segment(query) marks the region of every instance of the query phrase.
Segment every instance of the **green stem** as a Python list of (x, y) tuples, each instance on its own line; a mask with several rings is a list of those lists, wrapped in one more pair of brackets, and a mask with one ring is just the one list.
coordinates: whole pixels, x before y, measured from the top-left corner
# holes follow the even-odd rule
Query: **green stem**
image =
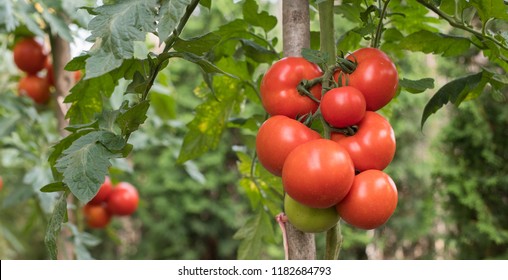
[(383, 25), (383, 21), (386, 14), (387, 8), (390, 1), (391, 0), (384, 0), (384, 5), (379, 18), (379, 22), (377, 28), (375, 37), (373, 41), (372, 42), (372, 47), (377, 48), (379, 48), (380, 41), (382, 33)]
[(342, 244), (342, 238), (340, 220), (336, 225), (329, 230), (327, 231), (326, 238), (326, 249), (324, 259), (329, 260), (337, 260), (339, 255)]
[(505, 45), (501, 42), (492, 37), (482, 33), (469, 27), (458, 21), (456, 19), (442, 11), (437, 7), (431, 4), (424, 0), (417, 0), (417, 2), (421, 4), (427, 8), (435, 13), (450, 24), (452, 26), (470, 33), (478, 37), (486, 39), (492, 42), (500, 47), (505, 50), (508, 50), (508, 46)]
[(170, 36), (165, 40), (165, 44), (166, 44), (164, 49), (163, 52), (168, 52), (172, 47), (178, 37), (181, 33), (184, 27), (195, 9), (199, 3), (201, 1), (197, 0), (193, 0), (187, 7), (184, 15), (181, 19), (178, 25)]

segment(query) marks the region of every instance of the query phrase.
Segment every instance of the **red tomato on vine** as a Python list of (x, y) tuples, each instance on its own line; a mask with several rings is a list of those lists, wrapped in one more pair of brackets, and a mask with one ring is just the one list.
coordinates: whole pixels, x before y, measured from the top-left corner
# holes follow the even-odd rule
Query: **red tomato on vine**
[(17, 65), (19, 69), (29, 74), (35, 74), (44, 68), (46, 61), (46, 54), (44, 53), (43, 46), (39, 43), (33, 38), (25, 38), (16, 43), (13, 50), (13, 56), (15, 64)]
[(20, 79), (18, 86), (18, 91), (20, 95), (28, 96), (33, 99), (36, 103), (41, 104), (45, 104), (49, 101), (50, 97), (50, 89), (49, 84), (46, 79), (33, 75), (29, 75)]
[(104, 204), (86, 204), (83, 209), (83, 214), (86, 222), (89, 227), (98, 229), (106, 227), (109, 223), (111, 219), (111, 215)]

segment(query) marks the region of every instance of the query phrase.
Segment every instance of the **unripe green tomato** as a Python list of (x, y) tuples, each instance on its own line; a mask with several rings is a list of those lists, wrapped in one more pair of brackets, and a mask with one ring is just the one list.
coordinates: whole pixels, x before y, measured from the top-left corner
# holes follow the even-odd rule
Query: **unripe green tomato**
[(289, 221), (294, 227), (303, 232), (312, 233), (324, 232), (336, 225), (340, 218), (335, 208), (336, 207), (324, 208), (314, 208), (306, 206), (296, 201), (288, 195), (286, 193), (284, 201), (284, 205), (285, 213)]

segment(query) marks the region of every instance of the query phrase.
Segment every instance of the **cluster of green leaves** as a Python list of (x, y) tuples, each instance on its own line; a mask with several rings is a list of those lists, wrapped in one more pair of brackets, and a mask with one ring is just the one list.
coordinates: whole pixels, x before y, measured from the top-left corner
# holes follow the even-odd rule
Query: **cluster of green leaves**
[[(474, 99), (487, 89), (498, 93), (508, 85), (506, 74), (508, 70), (508, 35), (505, 31), (508, 25), (508, 8), (503, 0), (493, 0), (461, 1), (449, 0), (429, 1), (425, 0), (413, 1), (381, 1), (377, 4), (367, 5), (361, 1), (344, 1), (335, 9), (336, 13), (354, 25), (339, 38), (338, 51), (351, 51), (356, 46), (376, 37), (377, 28), (384, 5), (388, 5), (382, 25), (383, 31), (383, 38), (381, 48), (400, 57), (404, 55), (403, 51), (420, 52), (453, 58), (464, 56), (471, 52), (483, 54), (490, 62), (489, 66), (449, 82), (439, 89), (426, 105), (423, 111), (421, 122), (422, 127), (430, 115), (436, 112), (444, 105), (450, 102), (457, 106), (465, 100)], [(401, 89), (413, 93), (423, 92), (434, 87), (433, 80), (429, 78), (413, 80), (401, 73)], [(442, 29), (438, 24), (445, 21), (450, 27)]]

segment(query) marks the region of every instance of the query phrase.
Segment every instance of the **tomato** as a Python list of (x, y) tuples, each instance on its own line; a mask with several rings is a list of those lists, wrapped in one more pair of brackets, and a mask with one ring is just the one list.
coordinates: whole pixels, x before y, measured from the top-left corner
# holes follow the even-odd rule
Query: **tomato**
[(366, 109), (366, 102), (362, 93), (354, 87), (348, 86), (330, 89), (322, 98), (320, 108), (323, 117), (331, 126), (340, 128), (350, 126), (358, 123), (364, 116)]
[(32, 75), (28, 75), (20, 79), (18, 86), (18, 91), (20, 95), (28, 96), (33, 99), (36, 103), (40, 104), (44, 104), (48, 102), (50, 98), (50, 92), (49, 85), (46, 79), (36, 76)]
[(314, 233), (323, 232), (331, 228), (336, 225), (340, 218), (335, 207), (325, 208), (314, 208), (306, 206), (296, 201), (286, 194), (284, 201), (284, 211), (289, 221), (294, 227), (303, 232)]
[[(356, 69), (349, 76), (349, 85), (356, 88), (361, 91), (365, 98), (367, 110), (372, 111), (378, 110), (386, 105), (392, 100), (396, 93), (398, 85), (398, 73), (396, 67), (388, 56), (379, 50), (371, 48), (364, 48), (354, 52), (346, 58), (351, 61), (356, 61), (358, 63)], [(337, 79), (340, 72), (337, 72), (334, 77)], [(343, 85), (347, 79), (343, 77), (342, 81)]]
[(39, 43), (33, 38), (25, 38), (16, 43), (13, 50), (13, 55), (14, 61), (20, 70), (27, 72), (29, 74), (35, 74), (44, 68), (46, 61), (46, 54), (44, 53), (43, 46)]
[(325, 139), (316, 139), (300, 145), (293, 150), (287, 157), (282, 170), (282, 183), (287, 194), (300, 203), (310, 207), (319, 208), (325, 208), (332, 207), (343, 199), (349, 191), (354, 178), (354, 172), (353, 163), (346, 150), (334, 141)]
[(120, 182), (113, 188), (107, 200), (107, 205), (108, 209), (113, 215), (117, 215), (122, 216), (130, 215), (136, 211), (138, 204), (139, 200), (139, 196), (137, 191), (135, 187), (131, 184), (127, 182)]
[(3, 188), (3, 179), (0, 175), (0, 192)]
[(352, 136), (346, 137), (340, 134), (332, 134), (332, 140), (336, 141), (341, 146), (345, 148), (351, 157), (356, 170), (361, 171), (372, 169), (382, 170), (387, 167), (394, 157), (396, 148), (396, 142), (393, 129), (387, 120), (378, 113), (367, 111), (363, 119), (358, 124), (358, 131)]
[(102, 228), (106, 227), (109, 223), (111, 219), (111, 215), (104, 204), (86, 204), (83, 208), (83, 212), (87, 225), (91, 228)]
[(280, 115), (276, 115), (266, 120), (261, 126), (256, 137), (256, 149), (258, 160), (268, 171), (277, 176), (282, 176), (282, 167), (289, 153), (298, 146), (304, 143), (312, 140), (321, 138), (320, 134), (301, 123), (296, 120)]
[(348, 194), (336, 207), (341, 218), (348, 223), (356, 227), (368, 230), (376, 228), (384, 224), (391, 216), (394, 212), (396, 208), (398, 200), (398, 194), (394, 181), (385, 173), (378, 170), (367, 170), (355, 176), (353, 184)]
[[(262, 103), (266, 111), (271, 115), (284, 115), (294, 119), (317, 110), (319, 104), (314, 101), (307, 96), (301, 95), (296, 88), (302, 79), (310, 80), (322, 76), (322, 71), (318, 66), (308, 61), (301, 57), (286, 57), (274, 63), (265, 74), (261, 82), (260, 89)], [(321, 85), (319, 84), (309, 90), (315, 98), (321, 99)]]
[(112, 183), (109, 177), (107, 176), (106, 175), (105, 180), (101, 186), (100, 187), (97, 193), (92, 200), (87, 203), (92, 204), (99, 204), (107, 201), (108, 198), (112, 191), (113, 187)]
[[(46, 68), (46, 78), (50, 86), (55, 86), (54, 73), (53, 66), (48, 60), (46, 63), (45, 70)], [(74, 82), (76, 82), (80, 80), (81, 78), (81, 71), (74, 71), (73, 74)]]

